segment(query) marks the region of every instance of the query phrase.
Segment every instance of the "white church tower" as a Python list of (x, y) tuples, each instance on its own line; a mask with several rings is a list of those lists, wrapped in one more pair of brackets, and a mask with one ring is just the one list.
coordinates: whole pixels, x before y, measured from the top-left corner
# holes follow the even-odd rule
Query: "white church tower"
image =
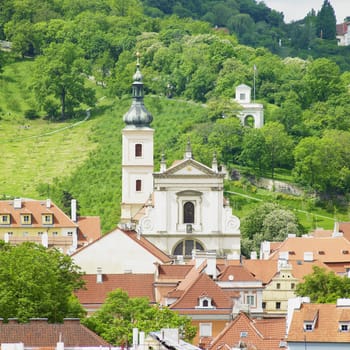
[(128, 112), (124, 115), (123, 120), (126, 125), (122, 132), (122, 193), (121, 216), (121, 222), (126, 223), (131, 222), (133, 217), (148, 199), (153, 190), (153, 137), (154, 131), (150, 126), (153, 118), (144, 105), (143, 78), (140, 71), (139, 56), (138, 54), (136, 72), (133, 77), (132, 92), (132, 104)]

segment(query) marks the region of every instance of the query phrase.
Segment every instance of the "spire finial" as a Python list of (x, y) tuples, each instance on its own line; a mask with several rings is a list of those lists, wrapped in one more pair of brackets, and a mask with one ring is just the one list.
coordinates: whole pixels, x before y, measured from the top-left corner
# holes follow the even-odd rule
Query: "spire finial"
[(187, 142), (185, 154), (185, 159), (192, 159), (192, 149), (189, 137)]

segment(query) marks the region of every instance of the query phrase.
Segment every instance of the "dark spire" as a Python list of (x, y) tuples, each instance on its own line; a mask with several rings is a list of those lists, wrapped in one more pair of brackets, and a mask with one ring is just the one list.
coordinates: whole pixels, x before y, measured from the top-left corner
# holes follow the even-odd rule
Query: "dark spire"
[(132, 104), (128, 112), (124, 115), (123, 120), (128, 126), (143, 127), (149, 127), (153, 119), (152, 115), (148, 111), (144, 105), (144, 100), (143, 83), (142, 81), (143, 77), (140, 70), (140, 66), (139, 59), (140, 55), (141, 54), (137, 53), (137, 58), (136, 71), (133, 76), (132, 93), (132, 100), (133, 98)]

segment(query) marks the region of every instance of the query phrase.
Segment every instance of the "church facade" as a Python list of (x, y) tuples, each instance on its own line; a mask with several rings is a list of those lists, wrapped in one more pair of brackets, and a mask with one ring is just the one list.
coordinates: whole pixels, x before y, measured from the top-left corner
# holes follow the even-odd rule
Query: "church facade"
[(136, 229), (139, 235), (143, 236), (167, 254), (178, 259), (191, 258), (193, 250), (216, 251), (217, 255), (232, 259), (239, 259), (240, 253), (240, 223), (238, 218), (232, 214), (232, 209), (224, 196), (224, 183), (225, 173), (219, 171), (217, 162), (214, 156), (211, 168), (197, 161), (193, 157), (190, 142), (186, 145), (183, 159), (176, 162), (168, 168), (163, 158), (159, 172), (154, 172), (153, 165), (153, 137), (154, 131), (150, 126), (153, 118), (144, 105), (143, 100), (143, 84), (138, 62), (133, 84), (133, 101), (129, 110), (124, 116), (125, 127), (122, 132), (123, 138), (122, 184), (122, 209), (121, 222)]

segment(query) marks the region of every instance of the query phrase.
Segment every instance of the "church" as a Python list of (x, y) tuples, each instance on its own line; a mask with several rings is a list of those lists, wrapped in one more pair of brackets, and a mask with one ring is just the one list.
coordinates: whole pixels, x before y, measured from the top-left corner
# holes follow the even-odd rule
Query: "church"
[(138, 58), (136, 72), (133, 77), (132, 92), (132, 103), (130, 108), (123, 118), (125, 126), (122, 132), (122, 189), (121, 224), (124, 228), (135, 229), (139, 235), (144, 237), (168, 255), (179, 260), (191, 258), (193, 251), (215, 251), (217, 256), (235, 260), (240, 258), (240, 220), (232, 214), (232, 209), (224, 196), (224, 183), (225, 173), (220, 171), (215, 155), (210, 167), (195, 160), (192, 153), (190, 141), (184, 147), (184, 157), (167, 168), (164, 156), (161, 161), (160, 170), (155, 173), (153, 160), (154, 130), (151, 126), (153, 117), (144, 104), (143, 79)]

